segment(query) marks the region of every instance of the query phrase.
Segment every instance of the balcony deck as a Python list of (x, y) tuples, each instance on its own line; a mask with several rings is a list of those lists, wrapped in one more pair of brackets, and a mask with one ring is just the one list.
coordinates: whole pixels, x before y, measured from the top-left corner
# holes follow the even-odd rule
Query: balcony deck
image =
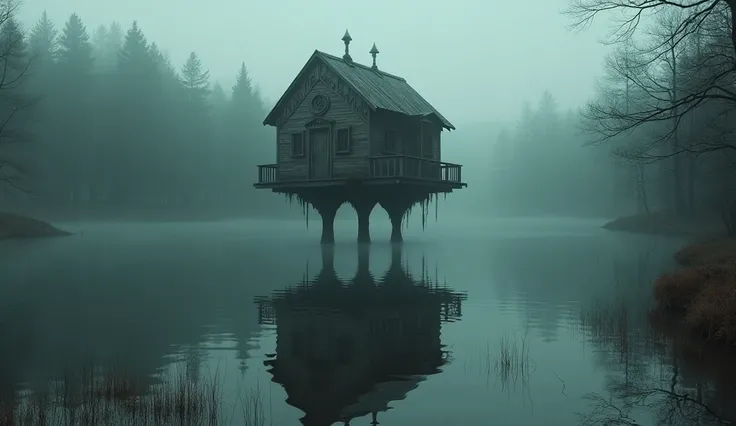
[(369, 174), (365, 177), (318, 179), (279, 180), (278, 165), (274, 164), (258, 165), (258, 182), (253, 185), (257, 188), (270, 188), (276, 191), (283, 191), (296, 190), (301, 188), (343, 185), (350, 181), (360, 180), (365, 184), (373, 185), (400, 184), (409, 184), (426, 186), (437, 192), (450, 192), (454, 189), (460, 189), (466, 187), (468, 183), (463, 183), (461, 173), (462, 165), (403, 155), (393, 155), (389, 156), (381, 156), (369, 157)]

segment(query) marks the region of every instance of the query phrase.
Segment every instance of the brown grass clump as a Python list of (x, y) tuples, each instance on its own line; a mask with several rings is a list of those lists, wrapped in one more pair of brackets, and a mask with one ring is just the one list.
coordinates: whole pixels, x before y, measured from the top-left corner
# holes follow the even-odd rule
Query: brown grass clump
[(723, 282), (729, 278), (736, 276), (736, 264), (708, 264), (695, 267), (686, 267), (673, 272), (663, 274), (655, 282), (653, 291), (655, 300), (663, 309), (685, 312), (705, 288), (713, 283)]
[(717, 239), (715, 240), (707, 241), (689, 245), (685, 247), (675, 254), (675, 259), (680, 265), (687, 266), (693, 266), (732, 263), (736, 263), (736, 240), (732, 239)]
[(723, 342), (736, 345), (736, 240), (714, 240), (689, 246), (677, 253), (675, 258), (684, 268), (662, 275), (654, 284), (654, 298), (662, 310), (683, 315), (685, 326), (701, 334), (705, 339)]
[(702, 290), (686, 313), (685, 322), (694, 329), (702, 332), (707, 340), (715, 340), (730, 343), (736, 343), (736, 275), (731, 275), (728, 282), (714, 283), (707, 286)]

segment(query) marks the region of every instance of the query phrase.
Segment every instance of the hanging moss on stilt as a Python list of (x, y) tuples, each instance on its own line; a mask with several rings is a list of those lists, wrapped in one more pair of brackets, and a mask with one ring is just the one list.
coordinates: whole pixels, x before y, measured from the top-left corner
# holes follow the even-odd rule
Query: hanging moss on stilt
[[(434, 201), (434, 210), (435, 222), (439, 222), (439, 193), (433, 192), (433, 188), (422, 188), (418, 187), (400, 188), (384, 200), (376, 189), (368, 189), (358, 186), (347, 190), (341, 188), (330, 190), (305, 189), (290, 193), (282, 193), (291, 205), (296, 201), (301, 208), (305, 219), (305, 228), (309, 229), (310, 216), (309, 212), (313, 208), (322, 216), (323, 226), (330, 221), (334, 221), (336, 210), (339, 210), (341, 204), (346, 202), (357, 203), (362, 210), (363, 202), (379, 202), (387, 211), (392, 221), (397, 219), (395, 214), (404, 211), (399, 224), (399, 229), (395, 229), (399, 242), (402, 238), (400, 230), (410, 228), (409, 219), (414, 208), (421, 208), (421, 220), (422, 230), (426, 230), (431, 205)], [(323, 237), (331, 240), (334, 230), (323, 231)], [(447, 199), (447, 193), (443, 191), (442, 195)], [(427, 278), (431, 280), (430, 273)]]
[(415, 205), (419, 205), (421, 210), (422, 222), (422, 229), (425, 230), (426, 228), (427, 218), (429, 210), (428, 209), (429, 205), (433, 198), (435, 194), (428, 193), (418, 200), (408, 208), (405, 214), (407, 218), (406, 222), (408, 227), (408, 218)]
[(307, 231), (309, 228), (309, 209), (310, 203), (299, 194), (291, 193), (287, 193), (289, 194), (284, 194), (288, 201), (290, 205), (292, 205), (295, 197), (296, 198), (298, 205), (302, 208), (302, 212), (305, 217), (306, 227)]
[[(406, 223), (408, 228), (409, 220), (409, 215), (414, 207), (417, 203), (422, 211), (422, 230), (425, 230), (427, 226), (427, 218), (429, 215), (429, 205), (434, 201), (434, 221), (437, 222), (439, 218), (439, 197), (435, 194), (430, 193), (425, 195), (410, 206), (406, 211)], [(445, 198), (447, 195), (445, 192)]]
[(434, 198), (435, 210), (435, 221), (437, 224), (438, 220), (438, 205), (439, 203), (438, 198), (435, 194)]

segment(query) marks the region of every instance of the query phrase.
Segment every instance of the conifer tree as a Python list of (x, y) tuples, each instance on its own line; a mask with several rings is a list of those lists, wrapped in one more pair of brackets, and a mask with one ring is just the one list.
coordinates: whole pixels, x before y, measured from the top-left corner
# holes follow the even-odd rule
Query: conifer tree
[(49, 18), (45, 10), (41, 17), (33, 27), (30, 33), (28, 41), (29, 47), (29, 52), (33, 60), (33, 68), (39, 70), (45, 70), (50, 68), (56, 58), (58, 46), (57, 31), (53, 23)]
[(86, 28), (77, 14), (72, 14), (66, 23), (59, 40), (59, 54), (58, 56), (59, 68), (64, 78), (76, 81), (86, 81), (90, 76), (93, 70), (93, 65), (92, 48)]

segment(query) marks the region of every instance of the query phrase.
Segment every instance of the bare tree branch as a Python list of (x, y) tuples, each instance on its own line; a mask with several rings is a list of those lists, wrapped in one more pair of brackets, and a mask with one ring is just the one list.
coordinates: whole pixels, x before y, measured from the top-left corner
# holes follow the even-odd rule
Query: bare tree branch
[[(600, 14), (617, 12), (620, 16), (615, 19), (617, 24), (608, 39), (608, 43), (618, 43), (632, 37), (637, 30), (645, 13), (654, 13), (665, 8), (677, 8), (694, 12), (680, 26), (676, 35), (673, 35), (673, 39), (679, 42), (696, 28), (717, 8), (724, 4), (729, 8), (732, 14), (736, 6), (736, 0), (682, 0), (678, 1), (672, 0), (573, 0), (564, 12), (574, 20), (570, 27), (577, 30), (587, 28)], [(733, 51), (736, 52), (736, 29), (733, 25), (733, 21), (736, 17), (732, 16), (732, 31), (731, 38)]]

